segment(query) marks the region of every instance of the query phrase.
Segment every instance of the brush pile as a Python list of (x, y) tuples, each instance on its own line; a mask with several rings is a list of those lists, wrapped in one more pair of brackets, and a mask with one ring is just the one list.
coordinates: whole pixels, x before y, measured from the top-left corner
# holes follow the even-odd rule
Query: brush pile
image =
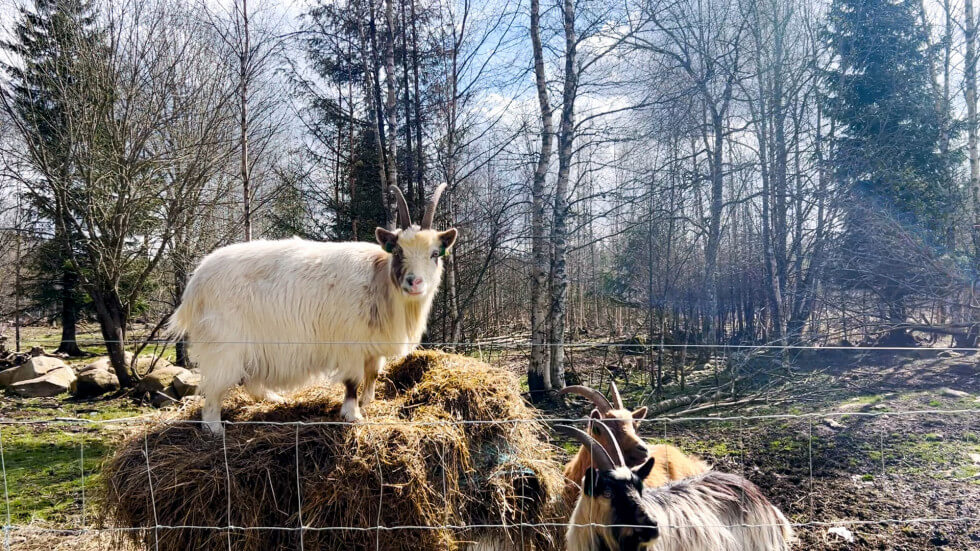
[[(559, 499), (563, 481), (557, 458), (533, 409), (524, 404), (514, 375), (467, 357), (428, 351), (415, 353), (389, 368), (379, 399), (366, 409), (366, 422), (354, 426), (339, 424), (340, 389), (315, 387), (290, 397), (285, 404), (251, 403), (238, 396), (221, 418), (239, 423), (227, 426), (224, 441), (206, 435), (198, 423), (179, 422), (199, 419), (199, 409), (130, 437), (104, 467), (104, 513), (107, 526), (136, 529), (122, 532), (138, 544), (161, 551), (225, 549), (248, 551), (296, 549), (461, 549), (473, 541), (511, 541), (517, 549), (555, 549), (553, 530), (525, 525), (562, 522), (567, 516)], [(503, 525), (507, 528), (459, 528), (476, 525)]]

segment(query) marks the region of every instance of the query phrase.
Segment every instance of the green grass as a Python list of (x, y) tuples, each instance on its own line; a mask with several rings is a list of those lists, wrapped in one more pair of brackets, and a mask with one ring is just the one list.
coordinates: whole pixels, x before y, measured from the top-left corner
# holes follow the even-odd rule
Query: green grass
[(854, 403), (868, 405), (874, 405), (879, 403), (884, 400), (884, 396), (880, 394), (874, 394), (870, 395), (862, 395), (856, 396), (845, 401), (845, 403)]
[[(709, 458), (717, 460), (727, 457), (733, 457), (741, 454), (740, 450), (734, 448), (726, 442), (721, 441), (713, 443), (699, 440), (697, 441), (686, 441), (681, 445), (685, 452), (691, 453), (705, 458)], [(679, 442), (655, 438), (647, 440), (657, 444), (669, 444), (678, 445)]]
[(6, 428), (2, 435), (7, 488), (12, 524), (24, 524), (36, 521), (45, 521), (67, 526), (75, 525), (81, 521), (83, 494), (86, 498), (86, 514), (92, 513), (88, 500), (98, 488), (100, 465), (110, 449), (109, 441), (94, 429), (76, 433), (63, 432), (62, 427), (53, 426), (36, 433), (30, 428)]
[[(107, 350), (102, 341), (102, 336), (95, 324), (88, 324), (79, 328), (77, 339), (81, 350), (93, 357), (72, 360), (68, 363), (88, 363), (95, 357), (107, 356)], [(57, 348), (61, 338), (60, 329), (47, 327), (24, 327), (22, 335), (21, 348), (26, 351), (35, 346), (40, 346), (49, 351)], [(173, 362), (176, 357), (176, 349), (174, 343), (164, 345), (149, 345), (143, 350), (142, 355), (160, 353), (160, 348), (163, 348), (163, 358)], [(136, 327), (131, 332), (130, 337), (136, 343), (149, 329), (145, 327)], [(131, 352), (135, 351), (136, 345), (130, 345), (125, 348)]]
[[(4, 497), (9, 501), (11, 521), (14, 525), (39, 522), (70, 528), (81, 526), (83, 513), (82, 507), (84, 494), (86, 523), (90, 521), (95, 511), (91, 501), (98, 491), (101, 465), (119, 437), (119, 433), (99, 424), (55, 422), (46, 424), (0, 425), (0, 440), (2, 444), (7, 493)], [(52, 401), (48, 399), (20, 400), (10, 405), (2, 415), (14, 420), (51, 420), (57, 417), (73, 417), (95, 420), (107, 420), (137, 415), (147, 410), (138, 408), (125, 398), (95, 402)], [(6, 501), (0, 501), (0, 516), (7, 517)]]

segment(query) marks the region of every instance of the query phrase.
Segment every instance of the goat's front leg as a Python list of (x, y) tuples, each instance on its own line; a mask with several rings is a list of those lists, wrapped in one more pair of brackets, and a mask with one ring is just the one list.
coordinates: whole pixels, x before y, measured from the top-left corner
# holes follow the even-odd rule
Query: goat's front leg
[(357, 395), (358, 381), (352, 380), (344, 380), (345, 390), (345, 399), (340, 411), (341, 416), (347, 421), (352, 422), (361, 421), (363, 417), (359, 409), (357, 402)]
[(373, 357), (369, 357), (365, 359), (364, 370), (365, 381), (364, 386), (360, 400), (360, 407), (364, 408), (370, 404), (373, 400), (375, 395), (375, 384), (382, 365), (385, 358)]

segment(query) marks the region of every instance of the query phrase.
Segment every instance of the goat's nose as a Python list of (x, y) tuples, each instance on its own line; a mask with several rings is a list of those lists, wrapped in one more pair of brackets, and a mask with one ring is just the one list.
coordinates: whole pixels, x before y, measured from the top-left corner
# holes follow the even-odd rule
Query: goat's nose
[(638, 465), (644, 462), (647, 458), (649, 454), (649, 449), (643, 444), (637, 444), (627, 455), (628, 460), (632, 464)]
[(408, 274), (405, 278), (406, 283), (411, 287), (415, 287), (423, 283), (423, 278), (419, 276), (412, 274)]

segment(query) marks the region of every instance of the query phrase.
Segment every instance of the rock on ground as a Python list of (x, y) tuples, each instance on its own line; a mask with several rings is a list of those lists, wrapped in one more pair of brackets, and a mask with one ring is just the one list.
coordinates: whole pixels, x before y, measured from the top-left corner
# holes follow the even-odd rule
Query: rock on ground
[(65, 366), (50, 371), (38, 377), (24, 381), (18, 382), (13, 384), (9, 387), (12, 392), (24, 397), (49, 397), (58, 395), (69, 391), (76, 379), (74, 371), (69, 366)]
[[(78, 370), (79, 375), (80, 374), (92, 369), (100, 369), (105, 371), (114, 372), (110, 360), (108, 356), (98, 358)], [(132, 360), (132, 353), (126, 351), (125, 356), (125, 360), (128, 365)]]
[(142, 378), (139, 384), (139, 390), (146, 392), (154, 393), (163, 391), (170, 388), (176, 376), (189, 371), (184, 368), (172, 365), (167, 362), (161, 360), (151, 373)]
[(72, 385), (71, 391), (75, 396), (84, 398), (98, 396), (120, 389), (120, 384), (118, 378), (114, 373), (106, 369), (92, 368), (87, 365), (78, 375), (76, 380)]
[(186, 371), (175, 376), (172, 383), (175, 391), (181, 398), (196, 394), (201, 381), (201, 375), (192, 371)]
[(65, 368), (70, 370), (65, 362), (60, 359), (44, 356), (38, 356), (32, 358), (23, 364), (0, 372), (0, 387), (10, 386), (16, 383), (32, 380), (55, 370)]

